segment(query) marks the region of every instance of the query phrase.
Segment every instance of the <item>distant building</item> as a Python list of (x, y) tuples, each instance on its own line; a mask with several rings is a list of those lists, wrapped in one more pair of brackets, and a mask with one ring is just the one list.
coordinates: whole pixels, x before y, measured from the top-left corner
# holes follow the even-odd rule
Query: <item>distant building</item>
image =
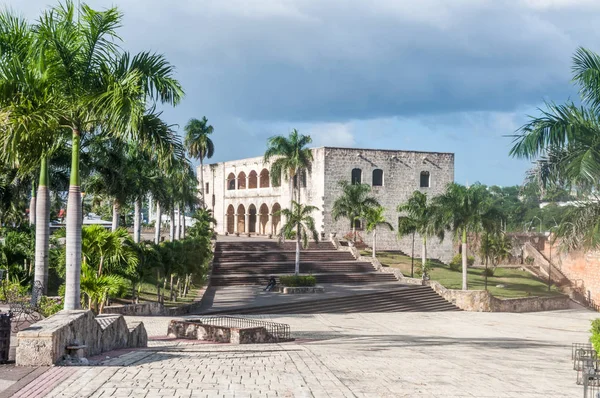
[[(447, 184), (454, 181), (454, 154), (410, 151), (321, 147), (312, 149), (314, 159), (311, 169), (294, 182), (299, 188), (301, 203), (315, 206), (320, 210), (313, 214), (318, 230), (324, 237), (335, 231), (339, 237), (351, 231), (352, 225), (348, 219), (333, 220), (331, 213), (333, 203), (341, 194), (340, 181), (344, 180), (356, 183), (365, 183), (372, 186), (372, 193), (385, 208), (386, 219), (396, 228), (398, 215), (397, 206), (406, 200), (417, 189), (432, 197), (443, 192)], [(204, 165), (204, 191), (207, 204), (217, 220), (216, 232), (220, 234), (240, 232), (261, 235), (277, 234), (282, 226), (282, 219), (275, 213), (282, 208), (290, 206), (290, 191), (288, 182), (282, 179), (281, 186), (271, 186), (270, 165), (265, 164), (262, 157), (258, 157)], [(410, 236), (398, 241), (396, 232), (382, 229), (377, 232), (378, 248), (390, 250), (400, 250), (410, 254), (412, 242)], [(450, 237), (441, 244), (433, 239), (428, 246), (428, 256), (447, 261), (452, 255), (452, 242)], [(371, 236), (366, 236), (361, 223), (357, 221), (357, 228), (366, 243), (370, 244)], [(420, 241), (416, 240), (415, 254), (420, 255)]]

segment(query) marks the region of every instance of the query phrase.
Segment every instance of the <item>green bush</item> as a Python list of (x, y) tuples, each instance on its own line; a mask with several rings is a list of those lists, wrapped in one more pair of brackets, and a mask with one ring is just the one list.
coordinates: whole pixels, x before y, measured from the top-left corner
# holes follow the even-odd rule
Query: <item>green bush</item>
[[(414, 272), (415, 276), (420, 277), (422, 277), (423, 271), (423, 267), (421, 262), (419, 265), (415, 264), (415, 268)], [(431, 261), (427, 260), (424, 267), (427, 274), (431, 274), (430, 273), (433, 268), (433, 264)]]
[(484, 269), (483, 268), (482, 276), (484, 276), (493, 277), (496, 269), (495, 267), (489, 267)]
[(279, 279), (281, 285), (291, 287), (307, 287), (316, 285), (316, 278), (311, 275), (288, 275), (286, 276), (281, 276)]
[(51, 299), (46, 296), (42, 296), (40, 299), (39, 306), (41, 315), (47, 318), (48, 317), (55, 314), (63, 309), (63, 305), (62, 300)]
[[(462, 269), (462, 254), (459, 253), (455, 255), (454, 256), (449, 264), (449, 268), (454, 271), (461, 271)], [(469, 267), (474, 265), (475, 259), (473, 256), (467, 256), (467, 264)]]
[(589, 339), (597, 353), (600, 349), (600, 317), (599, 319), (595, 319), (591, 321), (591, 327), (590, 331), (592, 335)]

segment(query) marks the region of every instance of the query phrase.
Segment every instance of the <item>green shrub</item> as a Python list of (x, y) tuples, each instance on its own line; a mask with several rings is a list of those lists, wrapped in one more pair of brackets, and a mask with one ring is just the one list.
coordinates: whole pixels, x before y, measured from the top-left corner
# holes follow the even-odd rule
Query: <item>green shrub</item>
[[(449, 268), (454, 271), (461, 271), (462, 269), (462, 254), (459, 253), (455, 255), (454, 256), (449, 264)], [(474, 265), (475, 259), (473, 256), (467, 256), (467, 264), (469, 267)]]
[(525, 263), (529, 265), (532, 265), (534, 262), (535, 261), (533, 257), (527, 256), (525, 259)]
[(496, 269), (495, 267), (491, 267), (483, 269), (482, 276), (484, 276), (493, 277)]
[[(422, 277), (423, 273), (423, 267), (421, 262), (419, 265), (415, 264), (415, 268), (414, 273), (417, 277)], [(427, 274), (431, 274), (430, 273), (433, 267), (433, 263), (431, 261), (427, 260), (424, 267)]]
[(39, 303), (40, 313), (46, 318), (62, 310), (63, 306), (62, 300), (51, 299), (46, 296), (42, 296)]
[(284, 286), (293, 287), (297, 287), (316, 286), (316, 278), (311, 275), (288, 275), (279, 277), (280, 284)]
[(595, 319), (591, 321), (591, 328), (590, 330), (591, 334), (590, 341), (597, 353), (600, 349), (600, 317), (599, 319)]

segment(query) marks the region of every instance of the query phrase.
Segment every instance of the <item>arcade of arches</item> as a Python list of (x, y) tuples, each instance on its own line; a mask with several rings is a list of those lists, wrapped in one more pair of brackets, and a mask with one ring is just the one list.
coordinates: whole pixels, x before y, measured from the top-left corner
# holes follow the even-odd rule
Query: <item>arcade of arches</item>
[(226, 218), (227, 231), (229, 234), (238, 233), (249, 233), (263, 235), (277, 234), (281, 226), (281, 217), (278, 213), (282, 208), (277, 202), (269, 209), (268, 205), (263, 203), (258, 209), (253, 203), (246, 207), (243, 203), (235, 207), (231, 204), (227, 207)]
[(269, 170), (265, 168), (259, 174), (253, 170), (247, 175), (245, 172), (241, 171), (237, 176), (233, 173), (229, 173), (227, 177), (227, 190), (242, 190), (246, 189), (269, 188), (270, 186), (270, 177)]

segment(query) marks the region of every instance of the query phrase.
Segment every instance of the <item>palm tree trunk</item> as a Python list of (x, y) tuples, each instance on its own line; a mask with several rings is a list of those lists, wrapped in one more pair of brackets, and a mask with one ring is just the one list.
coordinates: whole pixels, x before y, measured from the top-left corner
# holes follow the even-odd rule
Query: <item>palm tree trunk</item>
[(156, 211), (155, 232), (155, 244), (159, 244), (160, 243), (161, 229), (161, 221), (162, 215), (160, 203), (157, 200), (156, 207)]
[(462, 232), (462, 289), (464, 290), (468, 290), (467, 273), (467, 232), (465, 227)]
[(372, 256), (374, 260), (376, 257), (376, 233), (377, 232), (373, 231), (373, 239)]
[(114, 200), (113, 204), (112, 219), (112, 225), (111, 229), (113, 233), (114, 232), (118, 229), (119, 225), (119, 204), (117, 200)]
[(297, 231), (296, 242), (296, 246), (295, 265), (295, 274), (297, 275), (299, 274), (300, 264), (300, 226), (298, 226)]
[(174, 241), (175, 239), (175, 212), (174, 207), (175, 206), (171, 205), (170, 212), (170, 241)]
[(201, 206), (206, 209), (206, 204), (205, 197), (206, 191), (204, 182), (203, 167), (203, 161), (204, 153), (200, 153), (200, 180), (201, 188), (200, 186), (201, 196)]
[(82, 258), (81, 247), (82, 219), (82, 206), (80, 186), (79, 166), (80, 148), (80, 132), (74, 128), (72, 142), (72, 159), (70, 183), (67, 206), (66, 223), (66, 270), (65, 299), (64, 310), (75, 310), (80, 308), (80, 292), (81, 262)]
[[(42, 293), (47, 294), (49, 255), (49, 235), (50, 201), (48, 185), (49, 181), (48, 170), (48, 160), (44, 155), (41, 160), (41, 165), (37, 199), (33, 195), (32, 200), (35, 205), (33, 212), (33, 217), (35, 225), (35, 267), (34, 280), (42, 285)], [(39, 217), (34, 216), (37, 214)]]
[(135, 243), (139, 243), (141, 240), (141, 199), (140, 197), (136, 198), (136, 199), (134, 203), (134, 234), (133, 239)]
[(161, 271), (157, 270), (157, 278), (156, 282), (157, 294), (157, 302), (160, 303), (161, 301), (161, 294), (160, 277), (160, 272)]
[(426, 236), (423, 236), (422, 249), (422, 270), (424, 276), (425, 274), (426, 265), (427, 259), (427, 240)]
[(181, 209), (179, 203), (177, 206), (177, 214), (176, 233), (177, 239), (180, 240), (181, 238)]
[(173, 286), (174, 274), (171, 274), (170, 279), (170, 301), (173, 301), (174, 293)]
[[(35, 225), (36, 221), (36, 199), (35, 184), (36, 183), (32, 182), (32, 189), (30, 202), (29, 209), (29, 219), (30, 225)], [(44, 161), (42, 158), (42, 162)]]
[(186, 236), (186, 228), (185, 211), (185, 206), (183, 206), (183, 211), (181, 229), (181, 235), (184, 240)]
[(488, 257), (486, 254), (485, 263), (485, 275), (484, 290), (487, 290), (488, 280)]
[(413, 232), (412, 237), (412, 243), (411, 262), (411, 278), (415, 277), (414, 276), (414, 258), (415, 240), (415, 232)]

